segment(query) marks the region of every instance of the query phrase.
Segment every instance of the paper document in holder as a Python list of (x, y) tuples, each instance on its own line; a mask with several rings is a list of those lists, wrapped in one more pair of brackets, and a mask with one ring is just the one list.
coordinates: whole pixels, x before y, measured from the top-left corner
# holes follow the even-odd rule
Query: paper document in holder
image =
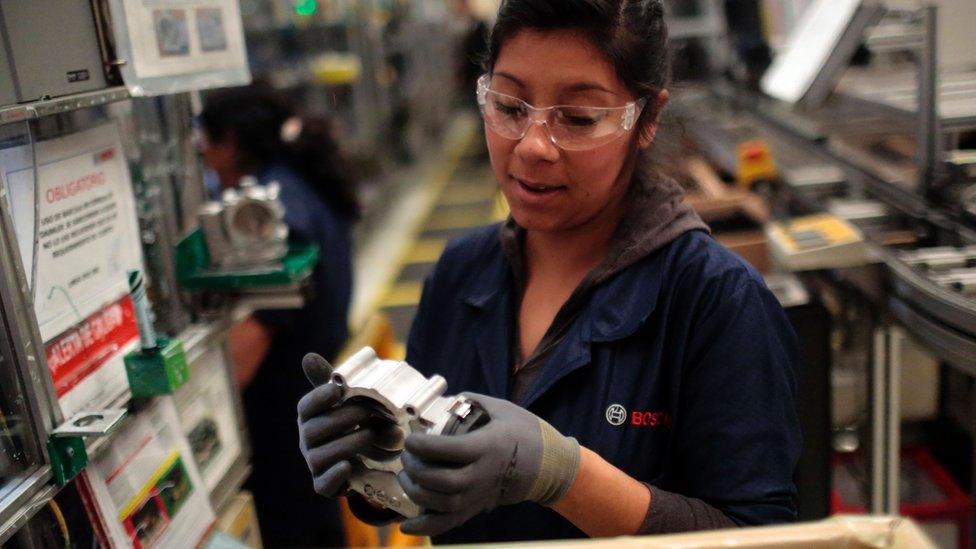
[(126, 86), (133, 96), (151, 96), (247, 84), (251, 81), (239, 2), (232, 0), (158, 0), (146, 1), (108, 0), (112, 13), (117, 55), (128, 62), (121, 66), (121, 73)]
[(153, 400), (149, 406), (130, 418), (115, 436), (109, 448), (91, 463), (81, 476), (84, 495), (94, 513), (105, 527), (102, 541), (110, 547), (177, 548), (200, 546), (216, 519), (204, 481), (192, 456), (192, 451), (181, 431), (176, 409), (170, 396)]
[(143, 270), (141, 239), (130, 175), (118, 127), (111, 122), (77, 133), (27, 144), (17, 141), (12, 147), (0, 149), (0, 183), (6, 191), (26, 276), (34, 297), (34, 308), (49, 367), (63, 414), (70, 416), (79, 411), (112, 407), (112, 402), (128, 390), (122, 357), (138, 344), (138, 334), (126, 276), (129, 270)]
[(187, 383), (173, 395), (183, 432), (189, 443), (194, 458), (209, 491), (215, 490), (240, 456), (242, 449), (242, 441), (235, 413), (233, 388), (229, 376), (223, 346), (214, 346), (190, 363), (191, 374)]

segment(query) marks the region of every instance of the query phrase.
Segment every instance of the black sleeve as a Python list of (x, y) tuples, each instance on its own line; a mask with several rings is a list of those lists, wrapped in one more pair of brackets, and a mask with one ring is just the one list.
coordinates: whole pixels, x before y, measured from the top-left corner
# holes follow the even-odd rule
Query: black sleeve
[(650, 485), (646, 484), (651, 494), (651, 502), (642, 524), (635, 535), (650, 535), (733, 528), (738, 526), (721, 511), (698, 499), (687, 497), (660, 489)]
[(257, 310), (252, 313), (253, 317), (266, 327), (278, 331), (285, 331), (292, 330), (298, 324), (302, 310), (300, 309), (267, 309), (265, 310)]

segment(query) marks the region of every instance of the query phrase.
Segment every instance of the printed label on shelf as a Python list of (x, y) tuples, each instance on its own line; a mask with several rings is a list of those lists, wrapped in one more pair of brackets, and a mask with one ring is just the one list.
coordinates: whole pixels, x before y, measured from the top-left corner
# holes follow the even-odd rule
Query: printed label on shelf
[(172, 398), (161, 398), (154, 401), (151, 407), (130, 418), (113, 440), (110, 448), (83, 473), (85, 480), (82, 484), (105, 528), (106, 544), (112, 547), (156, 548), (198, 546), (216, 520), (205, 484), (193, 460), (191, 451), (181, 433), (176, 410)]
[(45, 354), (62, 411), (69, 416), (86, 408), (91, 403), (102, 403), (109, 402), (129, 389), (123, 357), (138, 345), (139, 336), (131, 298), (126, 296), (97, 312), (45, 345)]

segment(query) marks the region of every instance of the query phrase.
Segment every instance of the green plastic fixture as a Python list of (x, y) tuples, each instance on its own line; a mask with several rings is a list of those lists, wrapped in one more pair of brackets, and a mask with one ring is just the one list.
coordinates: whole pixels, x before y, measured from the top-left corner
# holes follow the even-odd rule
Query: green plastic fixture
[(75, 478), (88, 464), (88, 457), (83, 437), (60, 437), (50, 436), (47, 442), (47, 450), (49, 455), (53, 477), (57, 486), (62, 487)]
[(308, 277), (318, 261), (320, 252), (317, 244), (293, 240), (288, 241), (289, 250), (278, 266), (267, 267), (263, 266), (259, 269), (232, 271), (210, 269), (210, 259), (202, 229), (197, 229), (181, 241), (177, 247), (177, 273), (180, 284), (185, 288), (191, 290), (230, 291), (249, 289), (269, 289), (294, 286)]
[(146, 398), (169, 394), (173, 393), (187, 381), (189, 374), (186, 356), (180, 340), (158, 337), (156, 348), (147, 350), (141, 349), (136, 349), (125, 356), (124, 360), (130, 388), (134, 398)]

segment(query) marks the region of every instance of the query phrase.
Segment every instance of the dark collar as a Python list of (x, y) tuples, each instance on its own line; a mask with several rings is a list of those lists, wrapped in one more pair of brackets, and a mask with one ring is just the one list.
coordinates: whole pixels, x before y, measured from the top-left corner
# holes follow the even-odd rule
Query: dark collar
[[(634, 332), (653, 310), (660, 290), (664, 267), (663, 255), (667, 254), (668, 245), (620, 271), (594, 288), (587, 307), (579, 319), (585, 323), (584, 336), (590, 341), (609, 341), (626, 337)], [(505, 306), (502, 298), (515, 293), (515, 280), (510, 263), (499, 248), (471, 278), (461, 293), (463, 302), (474, 309), (483, 312)]]

